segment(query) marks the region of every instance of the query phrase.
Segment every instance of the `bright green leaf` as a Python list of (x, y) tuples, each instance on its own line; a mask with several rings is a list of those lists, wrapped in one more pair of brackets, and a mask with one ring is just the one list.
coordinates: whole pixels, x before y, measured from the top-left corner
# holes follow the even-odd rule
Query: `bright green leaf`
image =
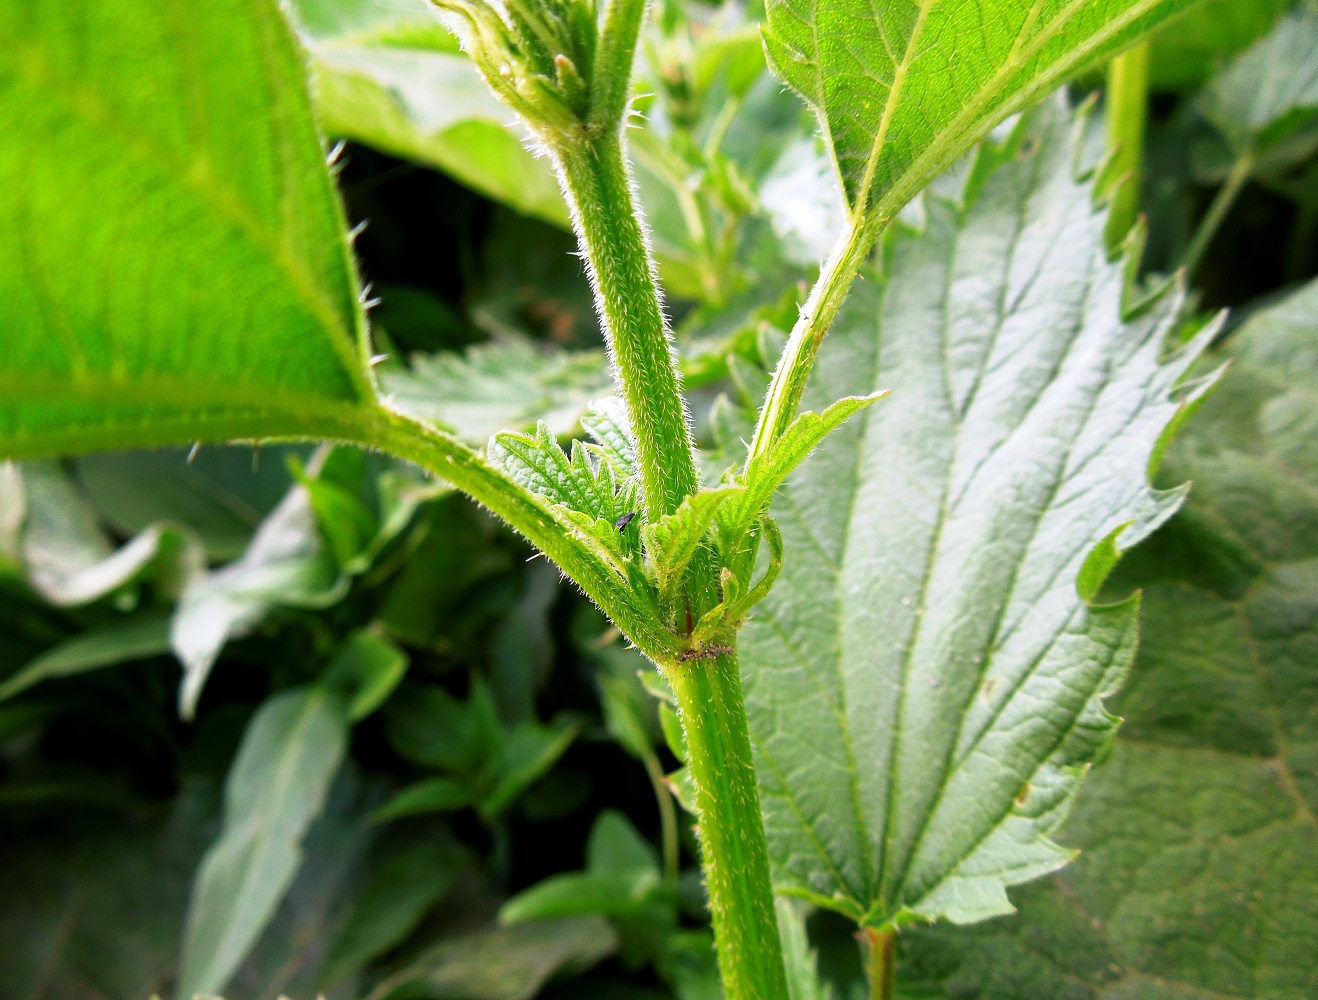
[(343, 758), (347, 740), (346, 718), (336, 697), (323, 689), (309, 688), (284, 692), (264, 704), (250, 723), (226, 783), (224, 824), (219, 837), (208, 851), (197, 874), (185, 932), (178, 996), (221, 992), (268, 922), (300, 866), (303, 836), (324, 805), (329, 786)]
[(885, 222), (1002, 119), (1044, 95), (1074, 73), (1112, 54), (1172, 14), (1189, 6), (1192, 0), (965, 0), (949, 4), (926, 0), (767, 0), (766, 46), (775, 71), (812, 106), (818, 116), (851, 208)]
[(1204, 339), (1169, 360), (1163, 356), (1179, 303), (1168, 294), (1141, 317), (1122, 320), (1126, 267), (1105, 257), (1102, 213), (1094, 210), (1090, 187), (1073, 178), (1072, 122), (1059, 101), (1023, 119), (1001, 145), (981, 148), (960, 201), (944, 188), (926, 200), (927, 230), (898, 234), (883, 248), (882, 270), (857, 287), (820, 354), (813, 390), (815, 401), (892, 385), (894, 398), (836, 431), (788, 483), (773, 509), (788, 546), (783, 575), (744, 633), (741, 661), (777, 885), (874, 927), (910, 914), (967, 922), (1010, 911), (1004, 888), (1052, 871), (1071, 856), (1050, 840), (1086, 767), (1110, 741), (1114, 723), (1100, 702), (1118, 686), (1134, 651), (1138, 603), (1086, 606), (1075, 585), (1089, 551), (1121, 524), (1123, 548), (1143, 538), (1178, 506), (1181, 492), (1153, 493), (1146, 480), (1150, 455), (1181, 406), (1174, 388)]
[(182, 13), (172, 0), (76, 4), (44, 2), (0, 6), (0, 108), (8, 125), (0, 139), (0, 227), (9, 235), (0, 246), (0, 324), (9, 332), (0, 343), (0, 454), (19, 456), (273, 435), (321, 435), (332, 427), (355, 426), (374, 398), (364, 367), (364, 325), (341, 210), (305, 95), (304, 61), (273, 0), (220, 0)]

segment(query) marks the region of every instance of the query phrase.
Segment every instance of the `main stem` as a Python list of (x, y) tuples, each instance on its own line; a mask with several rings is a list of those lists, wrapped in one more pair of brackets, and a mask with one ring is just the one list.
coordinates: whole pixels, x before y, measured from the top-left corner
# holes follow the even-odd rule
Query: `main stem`
[(696, 789), (699, 837), (725, 995), (731, 1000), (785, 1000), (788, 996), (752, 752), (744, 708), (736, 651), (710, 659), (680, 663), (665, 670), (666, 676), (674, 692), (685, 731), (688, 762)]
[(575, 227), (590, 270), (598, 311), (604, 322), (609, 348), (629, 417), (649, 520), (674, 511), (698, 486), (694, 452), (672, 342), (660, 300), (655, 273), (635, 199), (620, 127), (585, 132), (579, 142), (554, 149), (554, 155), (572, 210)]

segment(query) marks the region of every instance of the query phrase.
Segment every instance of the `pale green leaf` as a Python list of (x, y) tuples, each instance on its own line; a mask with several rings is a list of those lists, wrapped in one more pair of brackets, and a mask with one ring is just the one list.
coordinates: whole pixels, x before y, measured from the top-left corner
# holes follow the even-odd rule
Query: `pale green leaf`
[(863, 396), (845, 398), (828, 406), (822, 413), (806, 412), (799, 415), (763, 457), (752, 460), (741, 478), (745, 488), (745, 494), (723, 511), (719, 521), (738, 531), (745, 530), (767, 507), (772, 496), (794, 471), (822, 442), (828, 435), (841, 426), (852, 416), (888, 394), (886, 390), (879, 390)]
[(548, 160), (536, 157), (510, 111), (497, 101), (439, 17), (436, 8), (425, 0), (296, 0), (291, 10), (314, 61), (316, 111), (327, 133), (358, 141), (391, 154), (440, 169), (472, 189), (522, 212), (567, 227), (568, 212)]
[(0, 6), (0, 108), (7, 123), (0, 143), (0, 271), (0, 378), (0, 453), (15, 456), (271, 435), (323, 434), (327, 427), (355, 426), (374, 398), (364, 366), (364, 324), (342, 214), (305, 95), (303, 59), (273, 0), (221, 0), (185, 10), (171, 0), (75, 4), (43, 1)]
[(1258, 313), (1226, 343), (1235, 365), (1172, 449), (1168, 464), (1196, 481), (1185, 510), (1134, 554), (1127, 580), (1145, 585), (1141, 648), (1126, 690), (1114, 705), (1125, 718), (1113, 758), (1088, 780), (1062, 836), (1084, 849), (1078, 861), (1051, 881), (1013, 893), (1020, 914), (971, 932), (915, 931), (902, 939), (908, 955), (902, 981), (929, 987), (919, 994), (973, 1000), (1115, 1000), (1134, 997), (1230, 1000), (1304, 1000), (1318, 994), (1318, 909), (1318, 674), (1318, 452), (1316, 441), (1318, 365), (1318, 282)]
[(819, 119), (851, 209), (885, 221), (1007, 115), (1021, 109), (1084, 68), (1112, 54), (1172, 14), (1188, 7), (1192, 0), (964, 0), (940, 3), (930, 0), (767, 0), (766, 46), (775, 71), (812, 106)]
[[(516, 483), (556, 504), (610, 525), (629, 515), (635, 515), (640, 509), (639, 488), (637, 480), (620, 479), (612, 462), (593, 459), (590, 452), (581, 441), (573, 441), (570, 454), (564, 451), (543, 421), (538, 425), (534, 436), (510, 433), (497, 434), (491, 441), (487, 449), (491, 462), (500, 468)], [(613, 530), (620, 536), (626, 528), (629, 520)], [(630, 533), (634, 537), (637, 531), (634, 527)]]
[(67, 606), (83, 605), (107, 597), (145, 576), (151, 575), (166, 594), (174, 595), (191, 584), (204, 569), (204, 553), (196, 537), (185, 526), (163, 523), (150, 526), (116, 550), (100, 527), (98, 514), (58, 464), (42, 462), (23, 467), (13, 484), (22, 491), (25, 515), (21, 533), (21, 556), (26, 575), (33, 588), (51, 603)]
[(250, 723), (227, 780), (223, 829), (203, 860), (195, 882), (186, 925), (178, 996), (221, 992), (270, 919), (300, 866), (303, 836), (324, 805), (329, 786), (343, 758), (347, 740), (347, 721), (336, 697), (323, 689), (309, 688), (287, 691), (265, 703)]
[(261, 525), (244, 555), (231, 564), (197, 577), (181, 596), (171, 627), (171, 643), (185, 670), (179, 696), (181, 715), (190, 719), (215, 660), (226, 643), (249, 632), (262, 622), (275, 606), (317, 608), (335, 603), (347, 593), (348, 579), (339, 572), (320, 535), (306, 488), (297, 485)]
[[(1283, 18), (1271, 33), (1229, 64), (1205, 89), (1201, 101), (1204, 113), (1219, 130), (1237, 154), (1260, 155), (1318, 121), (1318, 60), (1313, 56), (1318, 49), (1318, 7), (1304, 7)], [(1306, 148), (1311, 148), (1318, 138), (1312, 136)]]
[(1102, 213), (1093, 209), (1091, 188), (1073, 178), (1072, 122), (1059, 101), (1019, 122), (1002, 146), (982, 147), (959, 202), (948, 184), (926, 200), (927, 230), (898, 234), (883, 247), (882, 270), (858, 286), (820, 354), (811, 394), (816, 402), (891, 385), (894, 397), (835, 432), (787, 484), (772, 508), (787, 543), (783, 575), (744, 633), (741, 663), (777, 885), (875, 927), (906, 914), (968, 922), (1011, 910), (1004, 889), (1060, 867), (1071, 854), (1048, 839), (1064, 815), (1085, 768), (1110, 741), (1114, 723), (1100, 701), (1116, 689), (1135, 649), (1137, 602), (1090, 607), (1077, 594), (1077, 578), (1091, 549), (1122, 524), (1121, 548), (1137, 542), (1175, 510), (1180, 492), (1154, 493), (1146, 481), (1152, 453), (1181, 406), (1174, 388), (1202, 341), (1168, 360), (1163, 355), (1179, 302), (1169, 294), (1139, 318), (1123, 319), (1126, 265), (1105, 258)]
[(529, 430), (542, 420), (557, 437), (575, 431), (590, 401), (612, 389), (603, 352), (546, 352), (524, 338), (505, 338), (470, 348), (465, 354), (447, 353), (414, 356), (408, 369), (391, 368), (381, 373), (382, 387), (394, 407), (417, 418), (447, 427), (470, 443), (483, 446), (492, 435), (503, 430)]
[(617, 934), (604, 918), (588, 916), (526, 922), (503, 927), (482, 928), (446, 938), (413, 962), (387, 978), (369, 994), (367, 1000), (385, 1000), (397, 993), (407, 996), (461, 997), (465, 1000), (531, 1000), (551, 976), (565, 969), (578, 971), (591, 967), (617, 950)]
[(612, 464), (617, 475), (624, 479), (639, 478), (639, 472), (634, 445), (623, 399), (614, 394), (593, 401), (580, 419), (581, 426), (595, 441), (587, 446), (596, 454)]
[(780, 896), (775, 899), (778, 923), (787, 975), (789, 1000), (832, 1000), (834, 993), (828, 984), (822, 980), (819, 974), (817, 953), (811, 948), (805, 920), (807, 908), (799, 901)]

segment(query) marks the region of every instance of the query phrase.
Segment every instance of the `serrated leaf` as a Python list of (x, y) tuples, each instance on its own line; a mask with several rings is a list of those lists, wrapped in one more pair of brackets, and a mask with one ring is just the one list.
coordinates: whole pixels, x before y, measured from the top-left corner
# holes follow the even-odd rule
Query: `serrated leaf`
[(830, 405), (821, 413), (807, 412), (800, 414), (762, 459), (752, 459), (741, 479), (745, 493), (720, 513), (720, 521), (729, 529), (739, 532), (746, 530), (767, 509), (770, 499), (791, 474), (829, 434), (841, 426), (852, 416), (888, 394), (887, 390), (879, 390), (864, 396), (844, 398)]
[(1002, 145), (981, 148), (968, 203), (931, 192), (923, 234), (898, 233), (885, 247), (881, 266), (854, 293), (820, 354), (813, 394), (866, 393), (879, 383), (897, 387), (893, 399), (837, 431), (789, 482), (772, 508), (789, 550), (781, 580), (744, 632), (741, 661), (777, 885), (875, 927), (906, 914), (968, 922), (1011, 910), (1004, 889), (1062, 865), (1071, 854), (1050, 841), (1085, 768), (1109, 744), (1114, 723), (1100, 701), (1116, 689), (1134, 651), (1137, 603), (1090, 607), (1077, 594), (1077, 577), (1091, 549), (1121, 524), (1123, 548), (1142, 538), (1174, 510), (1181, 494), (1152, 492), (1146, 479), (1150, 456), (1181, 407), (1173, 389), (1205, 338), (1169, 360), (1162, 357), (1180, 302), (1168, 294), (1140, 318), (1123, 319), (1126, 265), (1105, 258), (1102, 213), (1093, 210), (1091, 188), (1073, 178), (1072, 122), (1059, 101), (1021, 120)]
[(173, 0), (126, 0), (110, 4), (7, 4), (0, 8), (0, 107), (9, 126), (0, 137), (0, 224), (9, 236), (0, 246), (0, 325), (10, 332), (0, 344), (0, 454), (21, 456), (273, 435), (318, 435), (330, 426), (356, 426), (374, 404), (366, 370), (364, 322), (340, 208), (305, 94), (303, 59), (273, 0), (219, 0), (181, 16)]
[(1272, 32), (1230, 63), (1206, 88), (1200, 102), (1206, 117), (1219, 129), (1237, 155), (1261, 155), (1318, 120), (1318, 61), (1313, 57), (1318, 48), (1318, 8), (1302, 7), (1283, 18)]
[(639, 469), (625, 405), (622, 399), (614, 394), (593, 401), (580, 419), (581, 427), (595, 442), (587, 446), (599, 456), (613, 465), (616, 474), (622, 479), (639, 479)]
[(1110, 55), (1174, 13), (1189, 7), (1191, 0), (961, 0), (952, 4), (925, 0), (895, 0), (878, 4), (865, 0), (767, 0), (766, 48), (775, 71), (816, 110), (850, 207), (886, 221), (1002, 119), (1045, 94), (1079, 70)]
[(522, 212), (567, 227), (567, 209), (547, 160), (536, 157), (507, 109), (498, 103), (438, 16), (437, 10), (424, 0), (394, 0), (386, 5), (371, 0), (296, 0), (291, 13), (313, 58), (316, 109), (324, 129), (331, 135), (361, 142), (396, 156), (438, 168), (469, 187)]
[(323, 689), (309, 688), (287, 691), (265, 703), (249, 725), (226, 783), (224, 824), (219, 837), (207, 852), (196, 878), (185, 930), (178, 996), (221, 993), (269, 920), (299, 868), (302, 838), (319, 813), (346, 749), (347, 723), (338, 699)]
[(719, 487), (701, 491), (686, 498), (677, 510), (646, 526), (642, 531), (642, 539), (645, 546), (647, 569), (657, 583), (661, 605), (666, 607), (671, 604), (684, 580), (685, 571), (705, 541), (711, 527), (723, 506), (742, 494), (741, 487)]
[(394, 406), (414, 417), (444, 425), (472, 444), (481, 445), (500, 430), (531, 430), (542, 420), (556, 437), (574, 432), (590, 400), (611, 389), (609, 371), (602, 351), (546, 352), (524, 339), (505, 338), (470, 348), (464, 355), (451, 352), (413, 356), (410, 369), (391, 368), (381, 373), (382, 388)]
[(1318, 993), (1318, 913), (1311, 904), (1318, 895), (1318, 681), (1312, 667), (1318, 656), (1318, 450), (1314, 445), (1318, 282), (1258, 313), (1226, 343), (1235, 364), (1172, 449), (1168, 464), (1196, 481), (1185, 510), (1136, 552), (1122, 583), (1145, 585), (1141, 649), (1117, 708), (1125, 718), (1113, 758), (1088, 779), (1063, 836), (1084, 849), (1079, 860), (1050, 881), (1012, 893), (1020, 914), (968, 933), (915, 930), (902, 938), (908, 956), (901, 978), (922, 996), (1048, 1000), (1061, 996), (1217, 997), (1244, 1000), (1302, 1000)]
[[(546, 425), (542, 423), (537, 426), (535, 436), (509, 433), (497, 434), (487, 448), (489, 459), (521, 486), (563, 507), (611, 525), (630, 514), (635, 515), (639, 510), (639, 493), (637, 481), (618, 479), (610, 462), (593, 460), (581, 441), (573, 441), (570, 455), (564, 451)], [(613, 529), (620, 534), (627, 528), (629, 522)]]

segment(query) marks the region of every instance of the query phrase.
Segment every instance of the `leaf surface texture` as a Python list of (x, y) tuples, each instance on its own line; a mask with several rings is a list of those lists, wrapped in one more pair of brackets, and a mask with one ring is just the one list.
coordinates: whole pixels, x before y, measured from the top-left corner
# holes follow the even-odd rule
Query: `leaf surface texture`
[(0, 298), (0, 324), (11, 333), (0, 341), (0, 454), (20, 455), (315, 431), (329, 419), (349, 419), (373, 398), (363, 368), (363, 322), (341, 212), (305, 95), (303, 58), (273, 0), (222, 0), (193, 12), (167, 0), (75, 5), (44, 2), (0, 6), (0, 110), (7, 123), (0, 149)]
[(865, 273), (821, 351), (806, 406), (889, 387), (893, 396), (836, 431), (789, 481), (772, 508), (787, 545), (783, 575), (744, 633), (743, 660), (752, 737), (756, 743), (771, 854), (779, 887), (878, 926), (906, 912), (967, 922), (1011, 911), (1004, 889), (1064, 865), (1071, 855), (1048, 838), (1065, 814), (1083, 770), (1109, 743), (1114, 723), (1100, 702), (1117, 688), (1135, 650), (1137, 602), (1091, 607), (1078, 596), (1078, 577), (1101, 579), (1116, 553), (1143, 537), (1177, 507), (1180, 492), (1153, 493), (1146, 480), (1152, 453), (1181, 406), (1174, 389), (1197, 347), (1163, 358), (1179, 303), (1169, 294), (1138, 319), (1123, 320), (1124, 265), (1105, 259), (1102, 214), (1092, 207), (1090, 187), (1073, 177), (1072, 121), (1056, 102), (1022, 121), (1001, 146), (985, 145), (966, 174), (960, 197), (930, 196), (924, 233), (899, 233), (882, 248), (881, 269)]

